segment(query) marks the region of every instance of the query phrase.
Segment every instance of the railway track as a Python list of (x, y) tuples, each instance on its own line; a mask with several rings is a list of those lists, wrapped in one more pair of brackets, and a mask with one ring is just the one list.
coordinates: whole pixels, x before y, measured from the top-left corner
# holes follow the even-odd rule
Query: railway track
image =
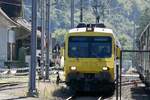
[(75, 98), (75, 96), (71, 96), (66, 99), (67, 100), (74, 100)]
[[(91, 100), (91, 98), (89, 97), (83, 97), (83, 99), (80, 98), (82, 97), (75, 96), (71, 96), (66, 99), (67, 100)], [(104, 98), (102, 97), (93, 97), (93, 100), (104, 100)]]
[(104, 100), (103, 97), (99, 97), (98, 100)]
[[(101, 97), (103, 96), (98, 97), (94, 97), (82, 96), (74, 95), (69, 97), (65, 100), (112, 100), (113, 97), (107, 98)], [(136, 85), (142, 82), (139, 80), (134, 80), (130, 81), (125, 81), (122, 83), (122, 87), (123, 86), (133, 85), (138, 86)]]

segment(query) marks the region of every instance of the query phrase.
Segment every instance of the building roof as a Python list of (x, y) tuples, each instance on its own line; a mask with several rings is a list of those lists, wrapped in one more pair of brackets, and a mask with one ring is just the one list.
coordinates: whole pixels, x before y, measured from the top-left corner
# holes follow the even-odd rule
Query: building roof
[[(25, 19), (19, 18), (15, 21), (20, 25), (20, 27), (21, 31), (20, 29), (19, 33), (17, 37), (17, 39), (20, 39), (28, 37), (31, 33), (31, 23), (27, 22)], [(37, 30), (37, 37), (40, 38), (41, 36), (41, 32)], [(22, 32), (21, 29), (22, 30), (24, 30), (23, 34)], [(25, 32), (25, 33), (24, 34), (24, 32)]]
[[(12, 28), (16, 33), (16, 39), (22, 39), (28, 37), (30, 34), (31, 36), (31, 23), (27, 22), (26, 20), (21, 18), (17, 18), (14, 20), (13, 20), (7, 16), (7, 15), (0, 7), (0, 26), (2, 27), (6, 27), (11, 29)], [(37, 37), (39, 37), (40, 39), (41, 33), (40, 31), (39, 31), (37, 31)]]
[(0, 26), (4, 26), (9, 28), (14, 27), (20, 26), (17, 24), (17, 23), (7, 16), (5, 12), (0, 8)]

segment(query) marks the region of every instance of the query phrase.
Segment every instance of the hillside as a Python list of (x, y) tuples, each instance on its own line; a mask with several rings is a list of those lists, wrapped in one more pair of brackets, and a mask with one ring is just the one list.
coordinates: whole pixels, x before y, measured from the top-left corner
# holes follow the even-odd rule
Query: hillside
[[(145, 18), (149, 16), (148, 11), (145, 9), (149, 9), (150, 0), (144, 0), (146, 1), (140, 0), (102, 0), (104, 1), (96, 0), (83, 0), (83, 22), (88, 23), (95, 23), (95, 19), (94, 6), (98, 5), (98, 15), (100, 16), (100, 20), (104, 22), (108, 28), (112, 28), (114, 32), (117, 36), (121, 42), (123, 48), (126, 49), (131, 49), (132, 47), (133, 39), (137, 33), (139, 34), (147, 23), (148, 21), (144, 22)], [(70, 4), (71, 0), (51, 0), (51, 14), (50, 12), (51, 18), (51, 30), (53, 34), (54, 32), (53, 36), (56, 37), (58, 42), (62, 42), (63, 40), (64, 35), (70, 27)], [(23, 17), (29, 21), (31, 20), (31, 0), (23, 0), (23, 11), (22, 9), (23, 14), (21, 14), (21, 6), (17, 6), (6, 4), (5, 3), (1, 4), (2, 9), (11, 17), (17, 16), (24, 15)], [(80, 21), (80, 0), (74, 0), (75, 2), (75, 13), (74, 11), (75, 19), (75, 27)], [(0, 1), (17, 4), (17, 5), (22, 3), (21, 0), (0, 0)], [(40, 0), (38, 0), (38, 25), (40, 26), (41, 21), (40, 16)], [(136, 30), (137, 28), (138, 26), (138, 30)], [(135, 30), (133, 29), (136, 28)]]

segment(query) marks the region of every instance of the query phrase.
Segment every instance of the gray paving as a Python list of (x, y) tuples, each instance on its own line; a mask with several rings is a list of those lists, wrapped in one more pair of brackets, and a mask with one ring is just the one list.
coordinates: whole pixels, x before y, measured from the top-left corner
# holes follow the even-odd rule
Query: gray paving
[[(37, 87), (39, 91), (40, 95), (40, 97), (38, 98), (34, 98), (26, 97), (25, 95), (28, 88), (28, 84), (24, 82), (20, 83), (19, 79), (20, 78), (14, 78), (19, 81), (19, 84), (18, 82), (16, 86), (15, 84), (10, 86), (6, 84), (5, 85), (7, 86), (5, 86), (1, 84), (0, 87), (0, 100), (64, 100), (71, 95), (67, 88), (63, 85), (64, 86), (58, 85), (54, 84), (56, 83), (48, 82), (37, 82)], [(122, 100), (150, 100), (150, 94), (148, 94), (145, 90), (145, 85), (142, 83), (138, 83), (137, 85), (135, 84), (131, 84), (123, 86), (122, 87)], [(80, 97), (74, 100), (97, 100), (97, 98), (95, 98), (88, 96), (83, 96), (85, 97)], [(137, 80), (139, 79), (134, 77), (134, 76), (131, 76), (123, 78), (123, 82), (129, 82), (133, 80)], [(104, 99), (107, 100), (116, 100), (115, 93), (112, 97)], [(50, 79), (55, 79), (56, 77), (57, 76), (52, 76), (54, 77)], [(23, 79), (21, 76), (20, 80)], [(11, 79), (9, 78), (8, 78), (9, 80)], [(130, 81), (127, 81), (128, 80)]]
[(17, 96), (9, 95), (5, 93), (0, 93), (0, 100), (40, 100), (37, 98), (35, 98), (23, 96), (21, 97)]

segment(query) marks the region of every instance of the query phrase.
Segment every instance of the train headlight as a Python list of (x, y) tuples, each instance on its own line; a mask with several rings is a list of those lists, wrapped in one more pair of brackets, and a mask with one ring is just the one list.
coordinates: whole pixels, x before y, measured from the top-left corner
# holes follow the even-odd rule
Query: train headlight
[(104, 70), (102, 71), (105, 71), (110, 70), (108, 69), (110, 68), (106, 67), (101, 68)]
[(72, 65), (71, 70), (75, 71), (73, 70), (76, 70), (76, 66), (73, 66)]

